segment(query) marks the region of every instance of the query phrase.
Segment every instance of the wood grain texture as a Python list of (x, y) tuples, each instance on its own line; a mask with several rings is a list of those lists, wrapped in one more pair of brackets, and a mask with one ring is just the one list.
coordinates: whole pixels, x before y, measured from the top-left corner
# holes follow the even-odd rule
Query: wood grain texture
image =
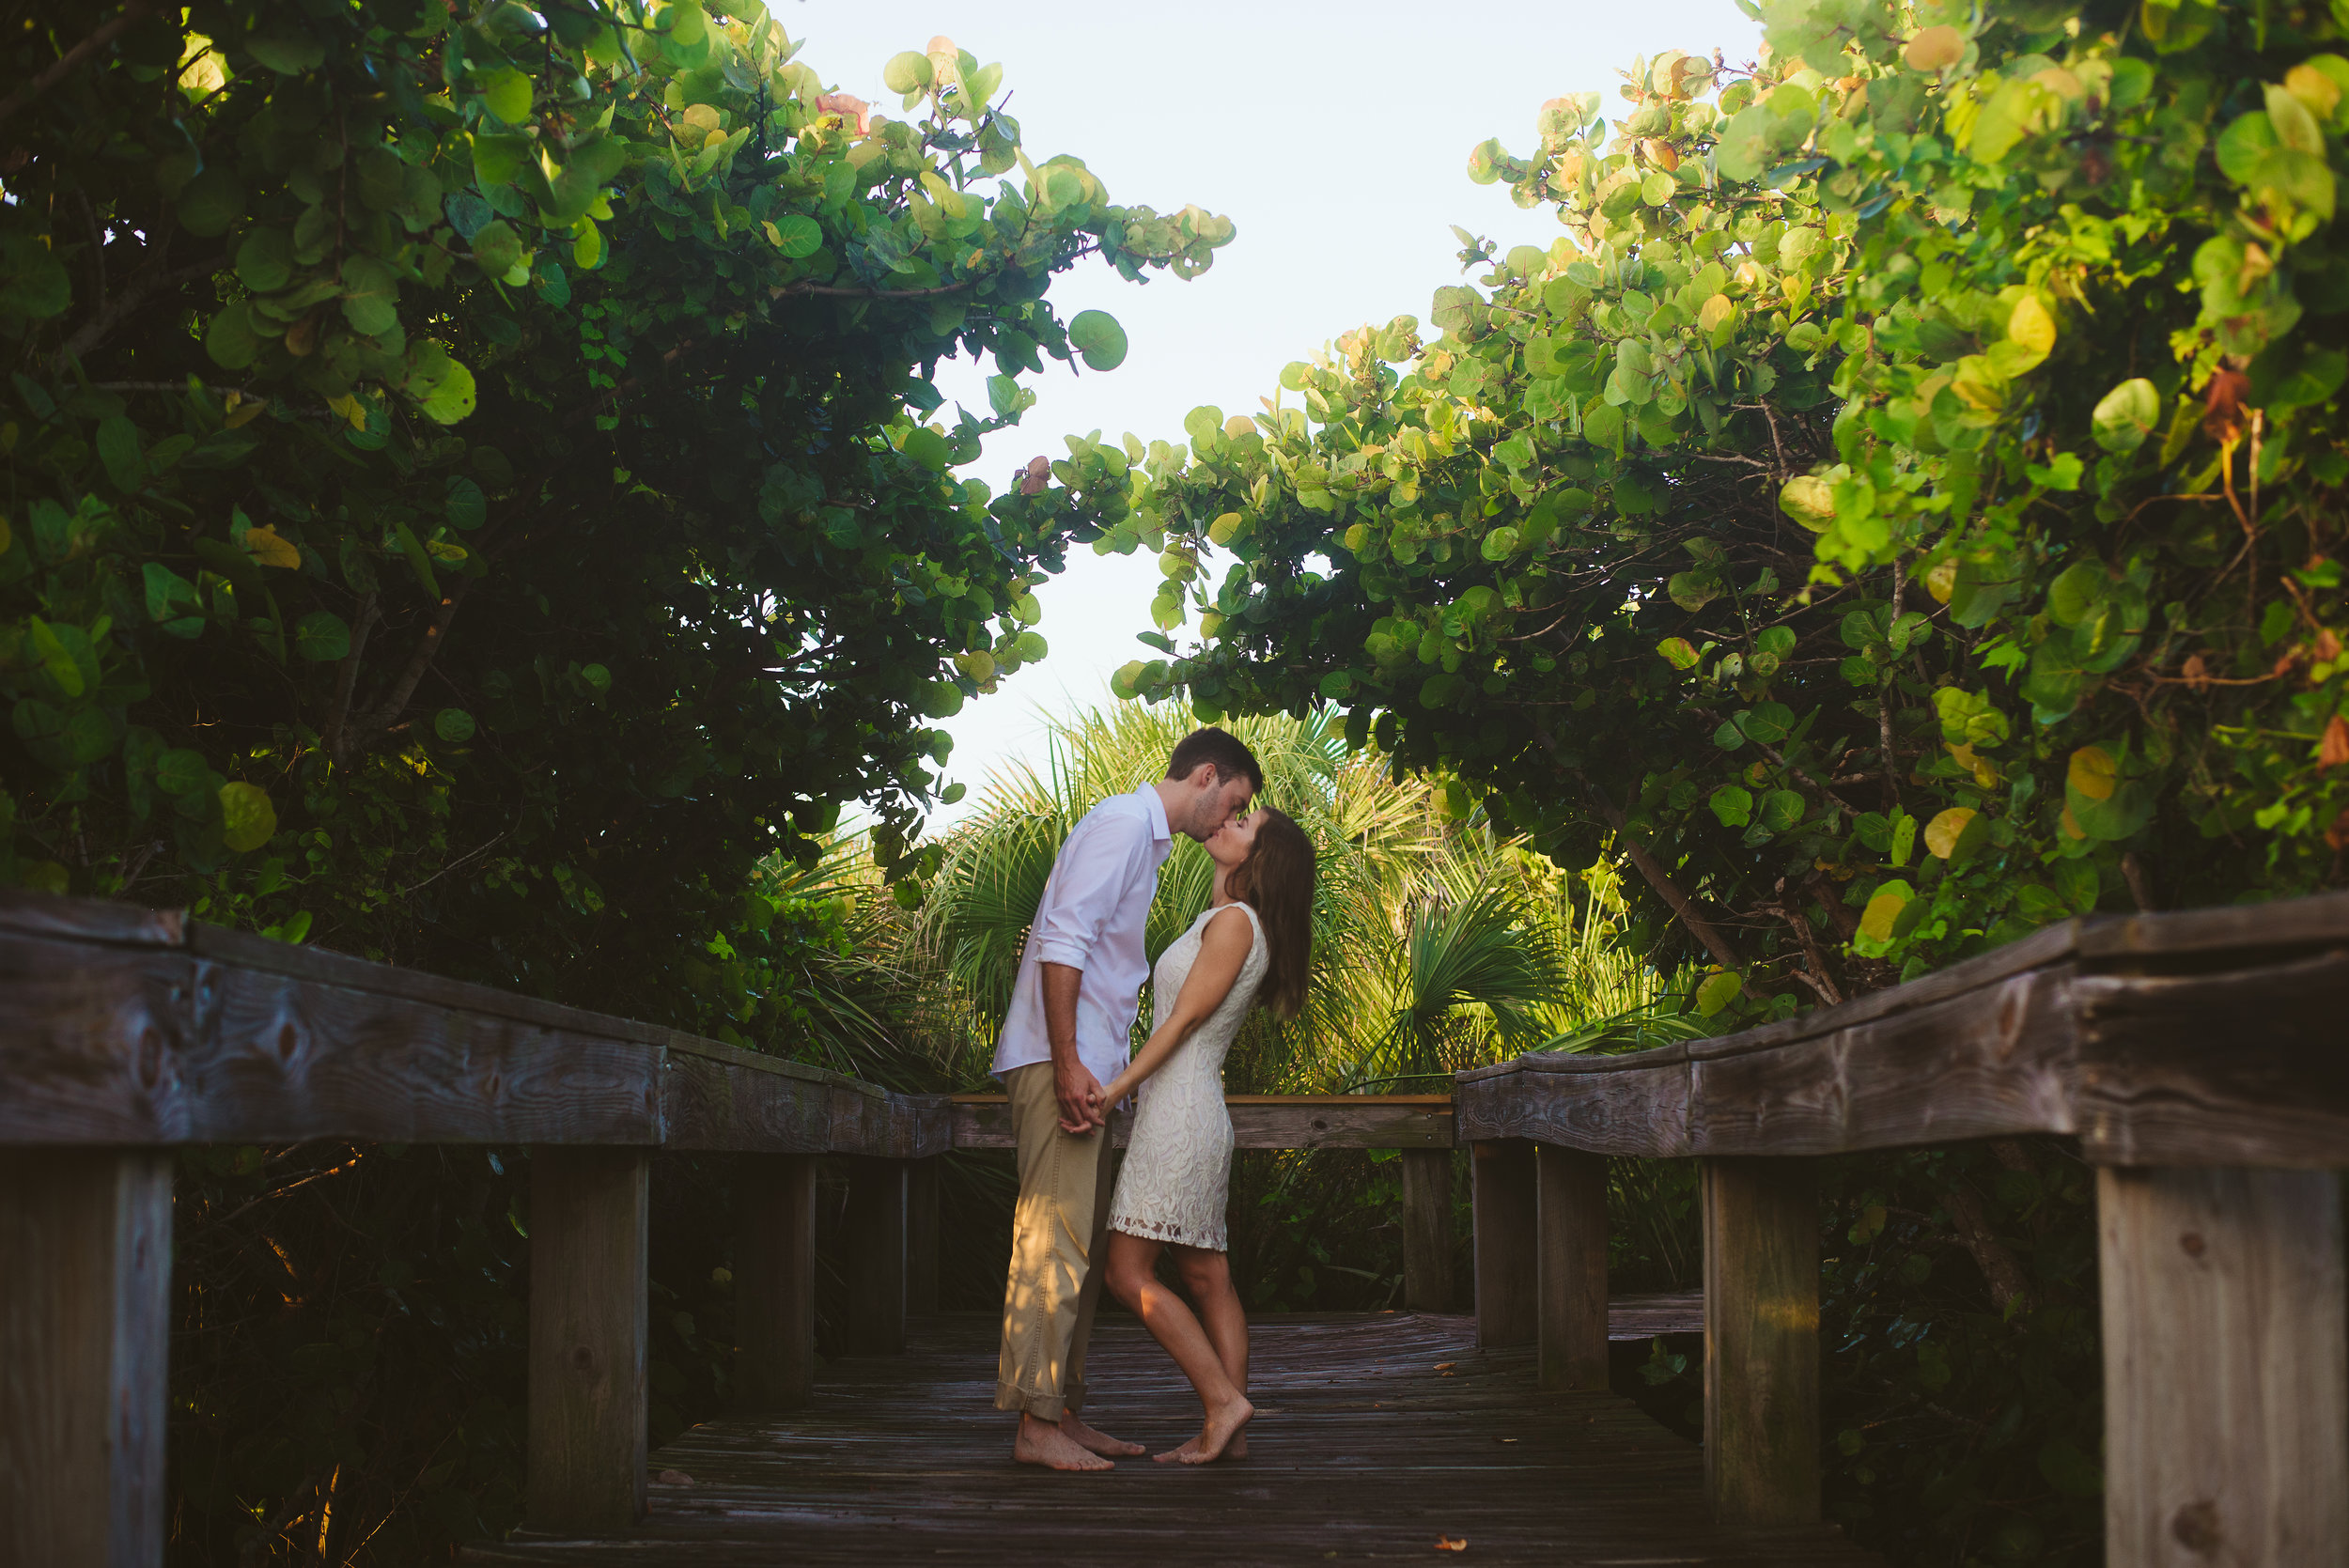
[(1699, 1155), (1804, 1156), (1954, 1141), (1986, 1137), (2070, 1131), (2074, 1033), (2068, 965), (2011, 975), (1957, 996), (1868, 1019), (1814, 1037), (1757, 1048), (1742, 1045), (1744, 1035), (1692, 1043), (1688, 1145)]
[(1486, 1348), (1533, 1343), (1537, 1332), (1536, 1309), (1537, 1208), (1534, 1144), (1521, 1139), (1481, 1141), (1470, 1145), (1477, 1343)]
[(1732, 1158), (1703, 1160), (1701, 1197), (1705, 1305), (1704, 1445), (1707, 1491), (1717, 1521), (1738, 1529), (1813, 1524), (1820, 1516), (1819, 1239), (1814, 1168), (1808, 1160)]
[(643, 1515), (646, 1483), (648, 1193), (649, 1157), (643, 1151), (538, 1147), (532, 1150), (528, 1381), (527, 1516), (539, 1529), (623, 1529)]
[(2349, 1323), (2345, 1323), (2341, 1183), (2332, 1172), (2106, 1168), (2097, 1173), (2106, 1423), (2107, 1560), (2138, 1568), (2205, 1568), (2212, 1563), (2261, 1568), (2338, 1568), (2349, 1548)]
[(197, 966), (198, 1042), (184, 1054), (190, 1138), (227, 1141), (345, 1137), (417, 1143), (660, 1144), (663, 1140), (661, 1048), (614, 1037), (583, 1035), (492, 1013), (424, 1005), (392, 995), (205, 960)]
[(816, 1368), (817, 1212), (819, 1159), (812, 1155), (752, 1155), (737, 1161), (734, 1191), (739, 1229), (735, 1248), (737, 1333), (735, 1381), (738, 1397), (748, 1410), (789, 1409), (803, 1405), (812, 1395)]
[[(812, 1406), (784, 1418), (714, 1422), (685, 1433), (651, 1461), (684, 1480), (654, 1486), (645, 1524), (606, 1537), (518, 1537), (468, 1549), (469, 1562), (615, 1568), (883, 1568), (934, 1562), (997, 1568), (1065, 1563), (1144, 1568), (1459, 1562), (1517, 1568), (1641, 1564), (1693, 1568), (1856, 1568), (1879, 1561), (1824, 1528), (1744, 1536), (1706, 1521), (1697, 1451), (1610, 1393), (1542, 1394), (1533, 1389), (1531, 1347), (1478, 1351), (1467, 1319), (1409, 1314), (1265, 1318), (1252, 1323), (1251, 1458), (1200, 1468), (1127, 1460), (1106, 1474), (1068, 1477), (1012, 1464), (1004, 1419), (990, 1406), (998, 1324), (976, 1313), (918, 1321), (908, 1356), (848, 1359), (828, 1365)], [(1162, 1450), (1197, 1428), (1197, 1401), (1171, 1361), (1129, 1317), (1103, 1318), (1087, 1357), (1093, 1405), (1108, 1429)], [(1437, 1549), (1439, 1538), (1467, 1543), (1459, 1554)]]
[(61, 897), (10, 888), (0, 889), (0, 931), (37, 936), (152, 948), (179, 948), (185, 944), (188, 923), (180, 910), (156, 910), (133, 904), (115, 901)]
[(1608, 1213), (1606, 1157), (1553, 1145), (1537, 1148), (1536, 1345), (1538, 1385), (1548, 1389), (1605, 1390), (1609, 1382)]
[[(1364, 1095), (1262, 1096), (1229, 1095), (1225, 1102), (1234, 1127), (1236, 1147), (1262, 1149), (1357, 1148), (1449, 1149), (1455, 1146), (1453, 1099), (1450, 1095), (1370, 1096)], [(952, 1096), (954, 1148), (1014, 1148), (1005, 1097), (1000, 1094), (959, 1094)], [(1127, 1126), (1113, 1122), (1112, 1135), (1123, 1147)]]
[(1685, 1043), (1619, 1056), (1529, 1055), (1513, 1063), (1459, 1075), (1457, 1091), (1462, 1141), (1521, 1137), (1603, 1154), (1670, 1156), (1688, 1153), (1690, 1070)]
[(1451, 1150), (1406, 1150), (1401, 1155), (1403, 1166), (1402, 1234), (1405, 1305), (1413, 1312), (1448, 1312), (1453, 1309), (1453, 1197), (1454, 1156)]
[(781, 1154), (827, 1152), (833, 1146), (832, 1086), (821, 1080), (774, 1073), (752, 1064), (694, 1054), (672, 1053), (663, 1064), (662, 1120), (665, 1147)]
[(2073, 947), (2084, 963), (2100, 965), (2241, 951), (2273, 957), (2296, 948), (2349, 944), (2349, 893), (2336, 892), (2302, 898), (2123, 917), (2105, 917), (2083, 922)]
[(856, 1156), (843, 1161), (850, 1180), (842, 1225), (843, 1266), (848, 1288), (848, 1308), (839, 1329), (842, 1348), (849, 1354), (897, 1354), (905, 1349), (907, 1316), (907, 1205), (908, 1160)]
[(2349, 1017), (2349, 950), (2334, 948), (2281, 963), (2205, 974), (2099, 974), (2075, 981), (2080, 1012), (2079, 1129), (2083, 1155), (2094, 1164), (2250, 1166), (2333, 1170), (2349, 1164), (2349, 1048), (2344, 1048), (2344, 1018)]
[(171, 1160), (159, 1153), (76, 1150), (0, 1152), (0, 1564), (152, 1568), (163, 1561), (165, 1531), (164, 1443), (171, 1267)]
[(115, 946), (0, 930), (0, 1145), (134, 1145), (179, 1142), (193, 1136), (194, 1116), (184, 1079), (189, 1050), (196, 1031), (195, 964), (181, 953)]

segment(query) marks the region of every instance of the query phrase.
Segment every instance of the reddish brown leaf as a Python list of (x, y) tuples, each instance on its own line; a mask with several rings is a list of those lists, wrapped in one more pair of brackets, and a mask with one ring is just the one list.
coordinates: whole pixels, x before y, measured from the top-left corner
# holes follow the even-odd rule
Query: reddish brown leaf
[(871, 134), (872, 106), (866, 101), (848, 93), (830, 93), (818, 96), (815, 105), (818, 113), (835, 113), (854, 122), (856, 134), (861, 137)]
[(2189, 690), (2198, 692), (2206, 691), (2211, 684), (2205, 662), (2200, 654), (2189, 656), (2184, 664), (2181, 673), (2183, 680)]
[(1050, 461), (1045, 456), (1037, 456), (1032, 459), (1019, 476), (1018, 487), (1020, 494), (1033, 495), (1040, 493), (1048, 488), (1050, 479)]
[(2238, 371), (2222, 367), (2214, 372), (2206, 390), (2205, 408), (2202, 428), (2212, 439), (2223, 444), (2231, 444), (2240, 440), (2244, 419), (2243, 400), (2249, 391), (2249, 377)]
[(2342, 649), (2342, 645), (2338, 636), (2328, 629), (2321, 629), (2313, 640), (2312, 647), (2314, 658), (2321, 662), (2334, 662), (2340, 660)]
[(1465, 1552), (1469, 1543), (1466, 1537), (1457, 1538), (1447, 1536), (1440, 1536), (1435, 1544), (1435, 1549), (1441, 1551), (1457, 1552)]
[(2317, 765), (2321, 770), (2349, 762), (2349, 724), (2337, 713), (2328, 722), (2321, 738)]

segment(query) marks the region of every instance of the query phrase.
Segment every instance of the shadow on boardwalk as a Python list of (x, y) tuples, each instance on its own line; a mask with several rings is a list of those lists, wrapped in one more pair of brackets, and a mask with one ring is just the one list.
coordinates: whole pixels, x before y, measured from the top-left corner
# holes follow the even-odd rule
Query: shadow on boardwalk
[[(1012, 1465), (1009, 1420), (992, 1410), (994, 1324), (977, 1316), (916, 1320), (909, 1355), (832, 1362), (812, 1407), (771, 1418), (714, 1422), (691, 1430), (654, 1455), (653, 1468), (692, 1478), (652, 1487), (649, 1517), (622, 1540), (529, 1539), (471, 1549), (465, 1561), (618, 1568), (747, 1568), (753, 1564), (1142, 1564), (1346, 1562), (1387, 1559), (1598, 1568), (1877, 1563), (1827, 1529), (1736, 1537), (1706, 1525), (1699, 1452), (1613, 1394), (1545, 1394), (1535, 1390), (1531, 1349), (1477, 1352), (1468, 1317), (1394, 1314), (1273, 1318), (1253, 1325), (1255, 1420), (1249, 1460), (1196, 1468), (1126, 1460), (1112, 1474), (1062, 1476)], [(1097, 1333), (1089, 1374), (1097, 1421), (1117, 1435), (1166, 1449), (1196, 1429), (1198, 1408), (1172, 1365), (1129, 1319), (1111, 1319)]]

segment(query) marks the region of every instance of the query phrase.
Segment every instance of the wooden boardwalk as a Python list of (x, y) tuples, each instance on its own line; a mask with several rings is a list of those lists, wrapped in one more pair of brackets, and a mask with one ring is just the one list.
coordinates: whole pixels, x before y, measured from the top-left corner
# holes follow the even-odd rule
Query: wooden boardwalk
[[(470, 1549), (467, 1562), (639, 1568), (749, 1568), (749, 1564), (1060, 1563), (1313, 1563), (1399, 1559), (1569, 1568), (1752, 1568), (1877, 1562), (1827, 1528), (1738, 1536), (1707, 1525), (1699, 1452), (1614, 1394), (1537, 1392), (1531, 1347), (1478, 1352), (1467, 1316), (1392, 1314), (1270, 1318), (1253, 1326), (1252, 1456), (1240, 1463), (1189, 1468), (1126, 1460), (1112, 1474), (1062, 1476), (1012, 1465), (1007, 1420), (991, 1409), (995, 1325), (979, 1316), (915, 1320), (909, 1354), (832, 1362), (810, 1408), (779, 1417), (706, 1423), (655, 1453), (649, 1517), (623, 1537), (527, 1538)], [(1129, 1318), (1105, 1319), (1093, 1349), (1094, 1412), (1106, 1429), (1157, 1448), (1171, 1447), (1196, 1427), (1196, 1405), (1173, 1366)], [(1628, 1338), (1693, 1327), (1685, 1297), (1621, 1301), (1614, 1333)]]

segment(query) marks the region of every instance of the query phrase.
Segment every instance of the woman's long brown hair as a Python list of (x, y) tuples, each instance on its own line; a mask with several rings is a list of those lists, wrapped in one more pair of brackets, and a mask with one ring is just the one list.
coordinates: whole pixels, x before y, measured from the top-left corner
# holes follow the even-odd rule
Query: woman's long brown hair
[(1291, 817), (1275, 808), (1260, 807), (1252, 853), (1229, 874), (1225, 890), (1236, 900), (1247, 903), (1257, 911), (1268, 942), (1270, 963), (1254, 1001), (1283, 1019), (1294, 1018), (1301, 1009), (1309, 986), (1316, 862), (1315, 849), (1309, 836)]

